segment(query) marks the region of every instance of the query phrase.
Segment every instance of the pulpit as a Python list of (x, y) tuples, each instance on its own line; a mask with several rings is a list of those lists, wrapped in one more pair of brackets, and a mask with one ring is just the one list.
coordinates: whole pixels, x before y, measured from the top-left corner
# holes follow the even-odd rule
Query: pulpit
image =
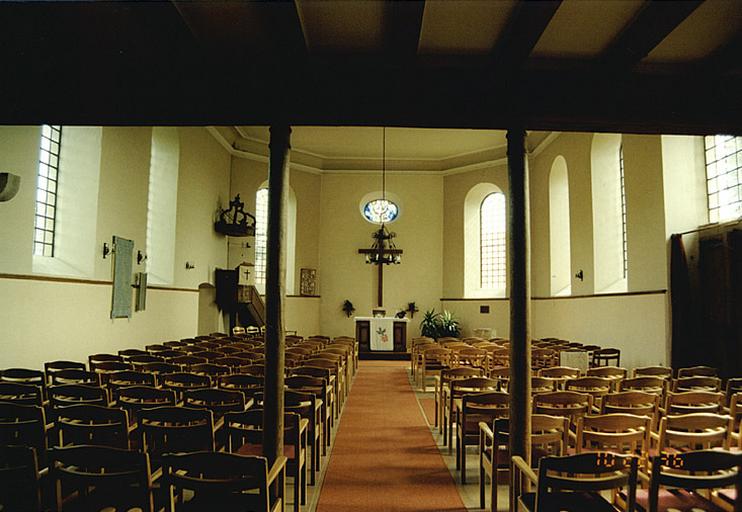
[(356, 329), (356, 339), (358, 342), (360, 352), (383, 351), (406, 352), (406, 335), (408, 319), (404, 318), (402, 319), (394, 317), (355, 317)]

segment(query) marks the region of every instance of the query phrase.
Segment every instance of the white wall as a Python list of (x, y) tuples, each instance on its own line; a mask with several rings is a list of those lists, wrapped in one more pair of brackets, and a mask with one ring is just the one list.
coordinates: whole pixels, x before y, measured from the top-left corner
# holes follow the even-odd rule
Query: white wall
[[(0, 356), (0, 367), (15, 366), (40, 367), (44, 361), (60, 358), (84, 360), (90, 353), (112, 351), (197, 334), (199, 313), (198, 284), (210, 281), (213, 267), (226, 265), (226, 240), (214, 232), (213, 223), (217, 203), (228, 201), (230, 156), (203, 128), (179, 128), (180, 145), (174, 289), (149, 288), (146, 312), (133, 312), (130, 319), (110, 320), (112, 257), (103, 259), (101, 252), (103, 242), (111, 243), (112, 234), (135, 240), (135, 249), (145, 250), (151, 128), (114, 127), (68, 130), (76, 135), (101, 133), (100, 143), (99, 180), (96, 189), (88, 191), (90, 204), (96, 204), (96, 209), (84, 208), (93, 218), (86, 225), (95, 227), (89, 242), (79, 245), (80, 262), (71, 262), (70, 267), (91, 268), (91, 273), (69, 272), (74, 282), (65, 277), (46, 278), (32, 262), (33, 215), (40, 129), (36, 127), (2, 127), (0, 131), (0, 169), (22, 174), (22, 189), (13, 200), (0, 205), (0, 323), (3, 327), (3, 350)], [(77, 162), (86, 162), (85, 175), (89, 178), (96, 161), (77, 154)], [(185, 260), (196, 262), (196, 270), (185, 270)], [(59, 203), (70, 205), (70, 197), (60, 196)], [(144, 270), (144, 266), (134, 263), (133, 272)], [(73, 166), (66, 172), (69, 178), (75, 170)]]

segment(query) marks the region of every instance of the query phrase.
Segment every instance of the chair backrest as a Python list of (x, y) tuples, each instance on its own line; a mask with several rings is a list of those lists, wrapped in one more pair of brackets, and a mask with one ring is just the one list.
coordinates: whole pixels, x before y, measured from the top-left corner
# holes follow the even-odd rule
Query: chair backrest
[(545, 393), (550, 392), (557, 391), (558, 382), (554, 379), (543, 377), (531, 376), (531, 394), (541, 393)]
[(161, 377), (162, 385), (164, 388), (173, 390), (180, 396), (182, 392), (187, 390), (208, 388), (211, 387), (211, 377), (188, 372), (179, 372), (177, 373), (166, 374)]
[(667, 394), (665, 407), (667, 414), (680, 414), (698, 412), (709, 412), (713, 413), (720, 412), (724, 399), (723, 393), (719, 393), (708, 391), (688, 391), (676, 393), (670, 392)]
[(46, 419), (44, 409), (39, 406), (0, 402), (0, 445), (4, 446), (15, 445), (32, 447), (40, 458), (38, 466), (45, 466), (47, 444), (46, 427)]
[(176, 357), (168, 359), (167, 362), (176, 365), (180, 366), (187, 369), (196, 364), (206, 363), (208, 359), (195, 355), (181, 355)]
[(622, 391), (639, 391), (651, 393), (663, 396), (667, 389), (668, 379), (660, 376), (643, 375), (622, 380), (619, 385), (619, 389)]
[(742, 393), (742, 378), (729, 378), (725, 388), (725, 392), (727, 405), (729, 405), (733, 396), (738, 393)]
[(688, 377), (680, 377), (673, 382), (673, 391), (675, 392), (700, 390), (707, 391), (721, 391), (721, 378), (710, 376), (690, 376)]
[(155, 363), (164, 363), (166, 359), (162, 356), (158, 355), (154, 355), (146, 353), (142, 355), (137, 355), (129, 357), (127, 362), (131, 363), (135, 369), (137, 369), (142, 366), (146, 364)]
[(84, 363), (75, 361), (57, 360), (58, 361), (44, 362), (44, 372), (46, 376), (47, 385), (51, 384), (51, 375), (55, 372), (60, 370), (71, 369), (85, 370), (86, 366)]
[(118, 391), (120, 388), (132, 386), (156, 386), (155, 375), (156, 374), (131, 370), (122, 370), (124, 371), (115, 372), (109, 375), (107, 386), (111, 393), (111, 398), (114, 402), (118, 400)]
[(558, 457), (551, 456), (542, 458), (539, 464), (538, 483), (535, 506), (535, 512), (544, 512), (552, 510), (559, 510), (560, 498), (564, 498), (564, 491), (591, 491), (627, 488), (627, 510), (633, 511), (635, 502), (638, 467), (638, 457), (631, 455), (622, 455), (609, 452), (594, 452)]
[(574, 379), (580, 377), (580, 369), (563, 366), (552, 366), (554, 367), (541, 368), (538, 373), (539, 376), (544, 377), (562, 380)]
[(84, 384), (98, 386), (101, 384), (99, 373), (89, 371), (82, 369), (73, 368), (54, 371), (50, 374), (50, 385), (69, 384)]
[(632, 453), (638, 455), (648, 452), (650, 445), (650, 435), (653, 418), (649, 416), (640, 416), (632, 414), (614, 413), (615, 414), (587, 415), (577, 419), (576, 442), (577, 453), (588, 451), (602, 451), (618, 453)]
[(109, 406), (109, 397), (106, 389), (102, 387), (79, 384), (67, 384), (65, 385), (58, 385), (49, 387), (48, 391), (50, 404), (53, 408), (62, 407), (73, 405), (96, 405)]
[(157, 388), (150, 386), (131, 386), (118, 389), (118, 405), (128, 412), (130, 421), (134, 422), (138, 422), (138, 414), (142, 409), (166, 406), (175, 406), (177, 397), (175, 391), (166, 389)]
[(38, 463), (35, 449), (29, 446), (8, 446), (0, 443), (0, 488), (0, 510), (6, 511), (16, 511), (37, 512), (42, 510), (41, 490)]
[(106, 407), (95, 405), (75, 405), (61, 408), (57, 412), (57, 425), (59, 429), (59, 446), (76, 445), (87, 445), (106, 446), (124, 449), (129, 449), (129, 441), (128, 432), (129, 422), (127, 413), (124, 409)]
[(601, 366), (599, 367), (589, 368), (586, 373), (587, 376), (591, 376), (602, 377), (617, 380), (625, 379), (628, 375), (628, 371), (626, 368), (615, 366)]
[[(255, 408), (246, 411), (238, 412), (231, 412), (224, 415), (224, 423), (228, 439), (227, 448), (229, 452), (247, 455), (256, 455), (262, 446), (263, 434), (263, 409)], [(297, 447), (301, 444), (299, 437), (301, 433), (300, 428), (301, 416), (294, 412), (284, 412), (284, 444)]]
[(713, 367), (708, 366), (698, 365), (698, 366), (679, 368), (677, 374), (677, 378), (688, 377), (718, 377), (718, 369)]
[(88, 357), (88, 365), (90, 370), (93, 371), (96, 369), (97, 364), (105, 362), (124, 362), (123, 356), (114, 354), (99, 353), (101, 354), (93, 354)]
[(592, 410), (593, 400), (592, 395), (570, 391), (557, 391), (557, 392), (538, 394), (533, 396), (534, 411), (535, 413), (567, 417), (574, 423), (578, 417), (588, 414)]
[(613, 393), (603, 396), (601, 406), (601, 410), (602, 414), (611, 414), (615, 413), (632, 414), (640, 416), (648, 416), (654, 419), (659, 417), (660, 396), (656, 394), (639, 391), (625, 391), (617, 393)]
[(214, 451), (214, 425), (213, 414), (210, 410), (181, 407), (164, 406), (150, 409), (144, 409), (139, 412), (139, 424), (143, 434), (143, 447), (151, 456), (156, 458), (167, 452), (190, 452), (204, 450)]
[(727, 449), (729, 445), (729, 433), (732, 427), (732, 416), (707, 413), (693, 413), (682, 415), (671, 415), (663, 417), (660, 421), (659, 431), (658, 448), (663, 451), (669, 448), (692, 450), (720, 447)]
[(215, 418), (221, 418), (226, 412), (239, 412), (245, 410), (245, 396), (241, 391), (220, 389), (198, 389), (184, 391), (184, 405), (188, 407), (209, 409), (213, 413)]
[(650, 376), (666, 378), (672, 378), (673, 372), (672, 368), (661, 366), (649, 366), (645, 367), (640, 367), (634, 368), (632, 375), (634, 377), (646, 376)]
[(465, 394), (462, 399), (462, 407), (459, 413), (459, 423), (462, 427), (461, 435), (478, 435), (479, 429), (478, 424), (482, 421), (486, 423), (491, 423), (497, 418), (505, 417), (509, 416), (510, 404), (510, 397), (508, 393), (497, 391), (486, 392), (473, 394)]
[(133, 356), (148, 355), (149, 354), (147, 350), (137, 349), (126, 349), (118, 351), (118, 355), (122, 356), (127, 363)]
[[(219, 504), (219, 509), (228, 510), (248, 510), (256, 512), (268, 512), (284, 509), (284, 486), (286, 458), (281, 455), (270, 468), (266, 458), (262, 457), (219, 452), (198, 452), (185, 454), (169, 454), (163, 458), (163, 486), (168, 496), (169, 506), (167, 510), (174, 512), (181, 509), (181, 503), (177, 498), (184, 495), (184, 490), (190, 490), (197, 496), (202, 495), (207, 496), (210, 503)], [(275, 481), (279, 481), (277, 497), (272, 498), (269, 489)]]
[[(532, 414), (531, 419), (531, 458), (532, 466), (536, 467), (540, 458), (551, 455), (560, 456), (564, 454), (569, 444), (569, 418), (539, 414)], [(494, 443), (496, 447), (508, 445), (509, 435), (509, 418), (496, 418), (493, 424)]]
[(499, 380), (485, 377), (464, 377), (459, 379), (454, 379), (450, 381), (450, 396), (452, 400), (461, 397), (466, 394), (475, 393), (486, 391), (495, 391), (499, 390)]
[(101, 380), (101, 384), (106, 385), (111, 374), (118, 371), (127, 370), (134, 370), (133, 364), (119, 361), (102, 361), (100, 362), (91, 363), (91, 369), (100, 375)]
[(0, 382), (0, 402), (9, 402), (21, 405), (31, 405), (42, 406), (44, 401), (42, 387), (34, 384), (24, 384), (9, 382)]
[(200, 364), (192, 365), (190, 368), (190, 372), (199, 375), (204, 375), (212, 377), (216, 377), (222, 375), (227, 375), (231, 373), (230, 367), (211, 363), (202, 363)]
[(57, 510), (62, 511), (69, 497), (76, 493), (82, 497), (93, 491), (97, 500), (107, 500), (99, 504), (101, 509), (108, 505), (117, 510), (127, 510), (136, 506), (147, 512), (152, 512), (154, 508), (152, 493), (152, 479), (148, 455), (137, 451), (99, 446), (70, 446), (53, 448), (49, 452), (51, 478), (57, 485)]
[(612, 388), (612, 383), (610, 379), (602, 377), (594, 377), (581, 377), (580, 378), (567, 380), (565, 384), (565, 389), (569, 391), (575, 391), (592, 395), (594, 399), (599, 398), (609, 393)]
[(39, 386), (42, 390), (45, 397), (46, 393), (46, 378), (43, 372), (37, 370), (22, 368), (8, 368), (10, 369), (0, 370), (0, 382), (8, 382), (18, 384), (27, 384)]
[(659, 497), (659, 489), (663, 486), (688, 490), (710, 489), (734, 486), (737, 499), (734, 506), (734, 510), (740, 510), (739, 499), (742, 494), (742, 454), (716, 450), (701, 450), (676, 453), (662, 453), (652, 458), (652, 469), (649, 493), (649, 512), (656, 512), (660, 510)]

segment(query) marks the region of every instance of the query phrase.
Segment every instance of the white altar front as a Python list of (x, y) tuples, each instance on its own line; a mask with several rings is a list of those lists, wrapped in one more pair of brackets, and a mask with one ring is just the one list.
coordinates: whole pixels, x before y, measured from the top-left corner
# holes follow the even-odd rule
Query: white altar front
[(369, 322), (369, 349), (372, 351), (394, 351), (394, 334), (395, 336), (394, 326), (395, 322), (409, 322), (406, 318), (402, 319), (394, 317), (355, 317), (356, 323), (361, 322)]

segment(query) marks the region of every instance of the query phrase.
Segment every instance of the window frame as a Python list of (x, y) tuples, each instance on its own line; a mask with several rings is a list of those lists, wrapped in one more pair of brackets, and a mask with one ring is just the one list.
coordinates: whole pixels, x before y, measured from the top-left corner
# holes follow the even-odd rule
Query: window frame
[(62, 134), (62, 125), (42, 125), (40, 135), (34, 220), (33, 255), (53, 258), (55, 254), (56, 222), (57, 218), (56, 214), (58, 209), (59, 176)]

